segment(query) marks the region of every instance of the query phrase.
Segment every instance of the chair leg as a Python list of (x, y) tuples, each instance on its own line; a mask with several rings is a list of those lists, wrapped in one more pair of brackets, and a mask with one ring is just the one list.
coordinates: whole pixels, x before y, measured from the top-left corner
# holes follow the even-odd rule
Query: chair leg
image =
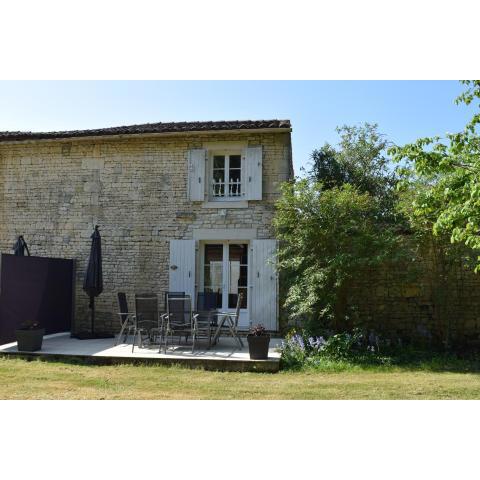
[(120, 332), (116, 338), (115, 336), (114, 342), (114, 346), (118, 345), (119, 342), (125, 329), (126, 323), (125, 321), (122, 325)]
[(237, 330), (235, 327), (235, 333), (237, 338), (238, 338), (241, 348), (245, 347), (244, 346), (244, 343), (242, 339), (239, 335)]
[(134, 349), (136, 337), (137, 332), (136, 329), (134, 331), (132, 345), (132, 353), (134, 353)]
[(207, 333), (208, 342), (207, 349), (208, 351), (211, 347), (212, 335), (211, 330), (210, 328)]
[(160, 334), (159, 344), (159, 348), (158, 352), (160, 355), (161, 351), (163, 342), (164, 335), (164, 331), (162, 330)]
[(166, 354), (168, 341), (168, 332), (169, 334), (168, 330), (165, 335), (164, 351), (164, 354)]
[(228, 320), (229, 325), (228, 325), (231, 335), (239, 345), (241, 349), (242, 347), (243, 349), (243, 343), (238, 335), (233, 321), (230, 316)]
[(127, 343), (128, 336), (132, 334), (132, 333), (133, 328), (131, 324), (128, 328), (129, 329), (125, 332), (125, 336), (123, 340), (123, 343)]

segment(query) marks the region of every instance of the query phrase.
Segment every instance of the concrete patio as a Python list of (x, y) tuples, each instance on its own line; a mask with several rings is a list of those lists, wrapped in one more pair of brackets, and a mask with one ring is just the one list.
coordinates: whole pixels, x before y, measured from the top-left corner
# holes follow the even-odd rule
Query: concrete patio
[(44, 336), (42, 350), (35, 352), (19, 352), (15, 342), (0, 346), (0, 354), (25, 358), (40, 357), (46, 360), (55, 360), (59, 361), (72, 360), (80, 361), (91, 364), (104, 364), (127, 363), (181, 365), (194, 368), (202, 368), (210, 370), (246, 371), (275, 372), (279, 370), (280, 354), (277, 349), (281, 342), (281, 338), (272, 338), (270, 342), (269, 356), (268, 360), (250, 360), (246, 338), (244, 338), (244, 348), (240, 349), (231, 338), (221, 338), (218, 344), (209, 349), (204, 344), (200, 343), (193, 354), (189, 345), (171, 346), (165, 353), (158, 353), (158, 347), (144, 348), (135, 347), (133, 354), (131, 342), (114, 346), (114, 339), (81, 340), (70, 337), (70, 332)]

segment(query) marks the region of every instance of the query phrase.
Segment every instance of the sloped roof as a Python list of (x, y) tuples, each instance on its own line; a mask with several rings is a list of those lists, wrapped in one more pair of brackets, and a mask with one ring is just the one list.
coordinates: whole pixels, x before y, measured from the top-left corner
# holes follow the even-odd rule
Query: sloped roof
[(211, 131), (234, 130), (265, 129), (291, 128), (291, 124), (289, 120), (245, 120), (243, 121), (219, 121), (152, 123), (96, 129), (64, 131), (45, 132), (9, 131), (0, 131), (0, 142), (42, 139), (55, 139), (98, 136), (144, 134), (155, 133), (181, 133)]

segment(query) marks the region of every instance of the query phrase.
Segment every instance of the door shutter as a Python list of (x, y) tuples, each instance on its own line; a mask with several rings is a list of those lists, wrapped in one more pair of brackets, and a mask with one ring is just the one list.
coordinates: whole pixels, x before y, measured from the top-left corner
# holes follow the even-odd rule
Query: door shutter
[(188, 166), (188, 199), (191, 201), (204, 201), (205, 193), (205, 173), (206, 153), (206, 149), (193, 149), (189, 151)]
[(169, 277), (169, 291), (184, 292), (190, 295), (195, 306), (195, 303), (195, 244), (195, 240), (170, 240), (170, 254)]
[(275, 257), (277, 248), (277, 244), (276, 240), (253, 240), (251, 244), (252, 257), (252, 264), (251, 268), (252, 274), (250, 308), (250, 321), (254, 324), (262, 323), (267, 330), (278, 331), (277, 306), (277, 274), (275, 262)]
[(262, 200), (262, 146), (256, 146), (254, 147), (248, 147), (245, 151), (245, 196), (247, 200)]

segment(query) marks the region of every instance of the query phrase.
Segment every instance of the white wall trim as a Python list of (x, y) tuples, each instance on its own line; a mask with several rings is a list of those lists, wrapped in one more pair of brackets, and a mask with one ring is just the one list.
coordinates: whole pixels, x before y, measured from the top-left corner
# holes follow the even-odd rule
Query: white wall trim
[(197, 229), (193, 230), (193, 238), (196, 240), (249, 240), (257, 238), (257, 229), (241, 229), (237, 228), (235, 229)]

